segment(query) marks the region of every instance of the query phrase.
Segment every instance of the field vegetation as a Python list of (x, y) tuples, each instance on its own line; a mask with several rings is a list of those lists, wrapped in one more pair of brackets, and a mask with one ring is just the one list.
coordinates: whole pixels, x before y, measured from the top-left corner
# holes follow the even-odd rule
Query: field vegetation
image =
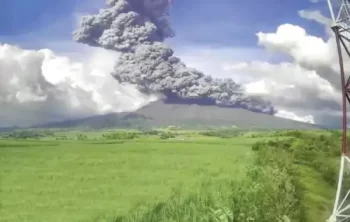
[(277, 131), (249, 132), (236, 129), (228, 129), (201, 131), (186, 131), (171, 128), (145, 131), (128, 130), (80, 131), (31, 130), (7, 132), (1, 133), (0, 146), (0, 221), (88, 221), (129, 222), (160, 221), (212, 221), (243, 222), (247, 221), (270, 222), (276, 221), (281, 222), (293, 221), (300, 222), (325, 221), (330, 214), (334, 197), (340, 150), (340, 133), (336, 131)]

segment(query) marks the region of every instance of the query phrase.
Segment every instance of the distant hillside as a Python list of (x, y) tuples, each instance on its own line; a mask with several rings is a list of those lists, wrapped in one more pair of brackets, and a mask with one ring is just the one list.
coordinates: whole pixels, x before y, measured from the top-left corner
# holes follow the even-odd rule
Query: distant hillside
[(294, 121), (259, 113), (252, 112), (244, 109), (236, 108), (229, 108), (214, 106), (195, 105), (183, 104), (168, 104), (161, 101), (156, 101), (134, 112), (122, 113), (113, 113), (85, 118), (52, 123), (36, 127), (65, 128), (89, 128), (93, 129), (106, 128), (142, 128), (163, 127), (171, 125), (186, 128), (232, 127), (233, 126), (240, 128), (249, 129), (311, 129), (323, 128), (316, 125)]

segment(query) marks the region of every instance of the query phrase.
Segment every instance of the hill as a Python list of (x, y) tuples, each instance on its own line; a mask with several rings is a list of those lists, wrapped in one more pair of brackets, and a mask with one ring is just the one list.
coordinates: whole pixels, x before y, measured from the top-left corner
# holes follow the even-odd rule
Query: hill
[(234, 127), (246, 129), (315, 129), (324, 127), (291, 120), (254, 112), (238, 108), (228, 108), (224, 107), (188, 104), (170, 104), (160, 100), (149, 104), (133, 112), (116, 113), (112, 113), (84, 118), (51, 123), (35, 127), (56, 128), (89, 128), (93, 129), (106, 128), (148, 128), (157, 127), (176, 126), (184, 128), (191, 128), (196, 129), (200, 128), (221, 127)]

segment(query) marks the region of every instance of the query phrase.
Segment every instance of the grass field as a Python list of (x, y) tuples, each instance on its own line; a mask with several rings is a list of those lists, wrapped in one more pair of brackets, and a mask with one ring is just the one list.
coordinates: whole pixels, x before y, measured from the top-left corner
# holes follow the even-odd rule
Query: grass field
[[(332, 208), (338, 165), (340, 133), (336, 131), (289, 131), (267, 132), (245, 132), (237, 130), (190, 131), (163, 129), (156, 131), (71, 131), (22, 131), (10, 133), (0, 133), (0, 221), (33, 221), (74, 222), (78, 221), (93, 222), (152, 222), (175, 221), (179, 222), (192, 221), (257, 221), (264, 222), (285, 221), (308, 222), (325, 221), (330, 214)], [(226, 216), (233, 217), (227, 220)]]
[[(197, 189), (200, 184), (209, 178), (217, 184), (224, 183), (233, 179), (240, 180), (245, 174), (245, 168), (253, 162), (254, 155), (250, 148), (251, 144), (263, 138), (253, 138), (239, 137), (228, 139), (223, 139), (200, 136), (193, 136), (185, 141), (175, 139), (171, 140), (162, 140), (150, 137), (119, 142), (96, 139), (101, 136), (101, 132), (90, 132), (87, 136), (96, 140), (76, 141), (78, 140), (61, 141), (48, 138), (38, 141), (0, 140), (0, 221), (48, 221), (52, 222), (91, 221), (97, 218), (103, 219), (125, 214), (139, 203), (151, 203), (166, 199), (172, 194), (173, 190), (181, 190), (185, 193)], [(75, 133), (68, 132), (69, 136), (74, 137)], [(61, 131), (60, 136), (65, 134)]]

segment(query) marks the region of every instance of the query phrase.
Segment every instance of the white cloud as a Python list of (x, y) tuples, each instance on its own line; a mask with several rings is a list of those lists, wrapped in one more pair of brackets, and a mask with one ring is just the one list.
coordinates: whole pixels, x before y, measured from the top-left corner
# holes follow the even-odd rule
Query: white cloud
[(308, 64), (314, 66), (327, 66), (337, 60), (337, 55), (335, 50), (333, 50), (333, 39), (330, 39), (330, 41), (326, 42), (320, 37), (312, 36), (307, 34), (305, 29), (301, 27), (294, 25), (289, 24), (285, 24), (278, 27), (276, 33), (265, 33), (261, 32), (257, 33), (258, 41), (258, 45), (263, 46), (268, 50), (272, 50), (276, 52), (282, 52), (292, 57), (298, 63)]
[(315, 22), (328, 26), (329, 28), (332, 23), (332, 20), (329, 18), (323, 15), (322, 14), (319, 10), (301, 10), (299, 11), (298, 12), (299, 16), (306, 19), (315, 21)]
[[(262, 96), (264, 98), (271, 101), (279, 111), (278, 116), (299, 120), (303, 119), (296, 116), (307, 116), (307, 120), (311, 121), (309, 117), (317, 110), (323, 109), (326, 107), (330, 107), (336, 111), (340, 106), (340, 92), (337, 90), (326, 80), (317, 75), (316, 71), (305, 69), (298, 64), (285, 62), (278, 64), (271, 64), (267, 62), (255, 61), (256, 62), (244, 63), (237, 63), (230, 66), (224, 66), (225, 69), (237, 74), (249, 76), (251, 79), (250, 83), (244, 85), (247, 93), (249, 94)], [(289, 112), (294, 114), (292, 115), (284, 115)]]
[[(302, 121), (333, 125), (340, 124), (341, 106), (340, 78), (339, 74), (338, 57), (333, 34), (326, 40), (316, 36), (309, 35), (306, 30), (299, 26), (290, 24), (284, 24), (277, 27), (276, 32), (267, 33), (261, 32), (257, 32), (258, 44), (266, 51), (270, 53), (265, 55), (258, 50), (252, 51), (237, 50), (207, 49), (206, 53), (198, 53), (204, 50), (187, 49), (185, 53), (180, 54), (185, 60), (189, 64), (205, 72), (209, 70), (211, 74), (217, 77), (231, 77), (238, 82), (244, 85), (247, 93), (254, 95), (259, 95), (271, 101), (279, 111), (276, 116)], [(288, 62), (273, 63), (269, 62), (271, 55), (282, 55), (286, 55), (290, 58)], [(310, 19), (318, 13), (310, 14), (305, 11), (302, 14)], [(345, 67), (350, 68), (350, 61), (345, 61)], [(244, 57), (251, 52), (252, 56)], [(325, 18), (321, 23), (326, 24)], [(256, 52), (260, 52), (258, 56), (255, 56)], [(229, 51), (231, 53), (221, 53)], [(239, 55), (243, 55), (241, 59)]]
[(279, 110), (276, 116), (283, 118), (285, 118), (295, 120), (297, 121), (310, 123), (315, 124), (315, 121), (313, 116), (312, 115), (300, 116), (296, 115), (295, 113), (284, 110)]
[(17, 124), (28, 125), (79, 117), (110, 112), (117, 112), (131, 110), (135, 109), (150, 101), (156, 97), (143, 95), (132, 86), (124, 85), (119, 84), (110, 74), (118, 55), (113, 52), (101, 49), (91, 48), (80, 55), (80, 62), (75, 62), (66, 57), (56, 55), (48, 49), (44, 49), (36, 51), (26, 50), (7, 44), (0, 45), (0, 110), (1, 126)]
[[(312, 116), (315, 122), (319, 123), (334, 124), (340, 116), (341, 99), (338, 59), (334, 38), (332, 35), (326, 42), (318, 37), (309, 35), (302, 27), (289, 24), (279, 25), (275, 33), (265, 33), (261, 32), (257, 33), (258, 40), (258, 44), (268, 50), (280, 53), (284, 53), (292, 58), (292, 62), (288, 63), (270, 64), (266, 62), (257, 61), (244, 64), (231, 64), (231, 70), (253, 76), (259, 80), (247, 85), (248, 92), (258, 94), (270, 99), (281, 110), (285, 110), (300, 115)], [(348, 68), (350, 63), (346, 60), (345, 64)]]

